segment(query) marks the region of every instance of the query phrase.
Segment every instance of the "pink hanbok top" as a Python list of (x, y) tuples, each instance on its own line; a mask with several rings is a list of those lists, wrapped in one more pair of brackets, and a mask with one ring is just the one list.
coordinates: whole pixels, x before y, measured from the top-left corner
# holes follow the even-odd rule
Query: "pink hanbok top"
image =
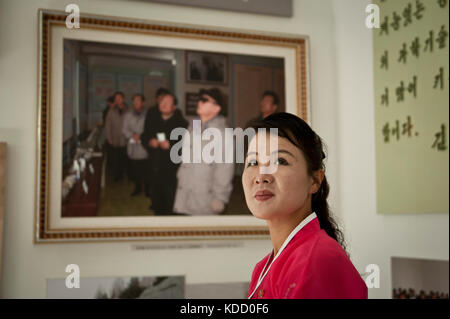
[(299, 224), (288, 237), (274, 259), (272, 252), (255, 265), (249, 287), (248, 298), (257, 299), (265, 298), (270, 299), (337, 299), (342, 298), (361, 299), (368, 299), (368, 290), (365, 283), (341, 246), (321, 229), (316, 214), (312, 213)]

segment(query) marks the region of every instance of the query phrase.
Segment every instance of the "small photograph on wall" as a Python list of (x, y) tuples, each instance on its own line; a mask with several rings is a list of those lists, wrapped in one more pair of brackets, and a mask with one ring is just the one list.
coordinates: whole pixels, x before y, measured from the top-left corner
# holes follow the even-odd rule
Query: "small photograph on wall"
[(417, 258), (391, 257), (392, 277), (392, 299), (449, 299), (449, 260), (421, 259)]
[[(152, 276), (150, 277), (82, 277), (78, 283), (70, 279), (68, 284), (65, 279), (47, 279), (47, 298), (52, 299), (180, 299), (185, 298), (185, 276)], [(77, 283), (79, 288), (75, 288)]]
[(186, 51), (186, 82), (208, 84), (225, 85), (227, 84), (228, 68), (228, 64), (227, 55), (202, 52)]

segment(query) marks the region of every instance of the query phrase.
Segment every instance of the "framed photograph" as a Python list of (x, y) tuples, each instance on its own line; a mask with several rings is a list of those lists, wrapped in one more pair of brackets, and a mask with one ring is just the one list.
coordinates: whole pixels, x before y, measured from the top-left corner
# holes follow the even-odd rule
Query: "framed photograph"
[[(155, 93), (164, 88), (173, 93), (180, 102), (176, 105), (178, 117), (191, 126), (196, 115), (200, 89), (217, 89), (222, 92), (227, 108), (223, 115), (230, 128), (244, 127), (248, 121), (259, 116), (259, 105), (264, 91), (270, 90), (280, 96), (278, 110), (293, 113), (310, 123), (309, 44), (307, 36), (267, 33), (246, 33), (241, 30), (221, 29), (84, 14), (80, 18), (80, 29), (70, 29), (66, 27), (67, 12), (39, 10), (38, 54), (37, 157), (35, 232), (35, 243), (62, 242), (187, 240), (268, 238), (269, 233), (265, 222), (254, 217), (248, 210), (242, 188), (242, 163), (233, 163), (234, 175), (228, 186), (227, 201), (218, 214), (181, 214), (158, 212), (155, 208), (156, 199), (152, 194), (136, 190), (136, 160), (128, 149), (138, 147), (142, 140), (125, 139), (125, 146), (120, 149), (111, 147), (107, 127), (111, 112), (121, 105), (119, 114), (128, 114), (135, 106), (133, 100), (134, 94), (143, 94), (144, 111), (159, 107)], [(209, 77), (187, 66), (193, 61), (215, 66)], [(156, 167), (150, 154), (140, 165), (151, 171)], [(169, 187), (169, 179), (152, 177), (146, 181), (158, 181), (160, 186)], [(108, 106), (111, 96), (121, 90), (123, 99)], [(157, 132), (158, 144), (171, 135)], [(124, 132), (122, 128), (114, 130), (116, 138), (122, 140)], [(117, 170), (123, 173), (121, 178), (113, 174)], [(193, 204), (203, 205), (202, 199)]]
[(228, 68), (228, 64), (227, 55), (221, 54), (215, 54), (204, 52), (200, 52), (186, 51), (186, 81), (193, 83), (208, 84), (225, 85), (227, 84)]

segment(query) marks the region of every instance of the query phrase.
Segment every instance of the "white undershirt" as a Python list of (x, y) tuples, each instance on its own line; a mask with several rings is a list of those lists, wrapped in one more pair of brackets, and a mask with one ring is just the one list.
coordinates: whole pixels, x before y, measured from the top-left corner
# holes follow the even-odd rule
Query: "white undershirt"
[(265, 270), (270, 259), (270, 256), (268, 259), (264, 267), (259, 276), (257, 283), (253, 292), (252, 292), (248, 298), (249, 299), (253, 296), (262, 282), (264, 278), (267, 274), (270, 268), (275, 261), (295, 235), (305, 226), (317, 216), (313, 211), (312, 213), (302, 220), (298, 226), (296, 226), (283, 243), (281, 247), (274, 258), (273, 259), (267, 270)]

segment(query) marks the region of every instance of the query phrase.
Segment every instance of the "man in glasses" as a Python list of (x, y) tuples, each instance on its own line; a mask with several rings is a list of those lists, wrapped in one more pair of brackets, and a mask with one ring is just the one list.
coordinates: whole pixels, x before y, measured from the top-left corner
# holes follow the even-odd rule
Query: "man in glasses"
[[(207, 163), (202, 159), (199, 164), (192, 161), (182, 163), (177, 173), (178, 181), (174, 207), (174, 211), (179, 214), (196, 215), (215, 215), (223, 212), (231, 194), (232, 190), (232, 181), (234, 173), (234, 163), (225, 163), (224, 155), (225, 153), (225, 137), (226, 119), (222, 114), (225, 102), (222, 94), (220, 90), (216, 88), (205, 90), (200, 90), (197, 111), (198, 116), (195, 120), (201, 120), (201, 132), (208, 128), (215, 128), (219, 130), (221, 140), (219, 144), (222, 148), (222, 160), (217, 162)], [(183, 143), (182, 152), (188, 151), (191, 157), (200, 155), (201, 158), (203, 154), (194, 154), (193, 152), (203, 151), (205, 145), (209, 144), (212, 140), (205, 140), (201, 139), (201, 146), (200, 150), (194, 147), (193, 139), (195, 138), (192, 121), (188, 129), (189, 134), (184, 135), (190, 139), (189, 143)], [(188, 150), (184, 149), (187, 147), (191, 148)]]

